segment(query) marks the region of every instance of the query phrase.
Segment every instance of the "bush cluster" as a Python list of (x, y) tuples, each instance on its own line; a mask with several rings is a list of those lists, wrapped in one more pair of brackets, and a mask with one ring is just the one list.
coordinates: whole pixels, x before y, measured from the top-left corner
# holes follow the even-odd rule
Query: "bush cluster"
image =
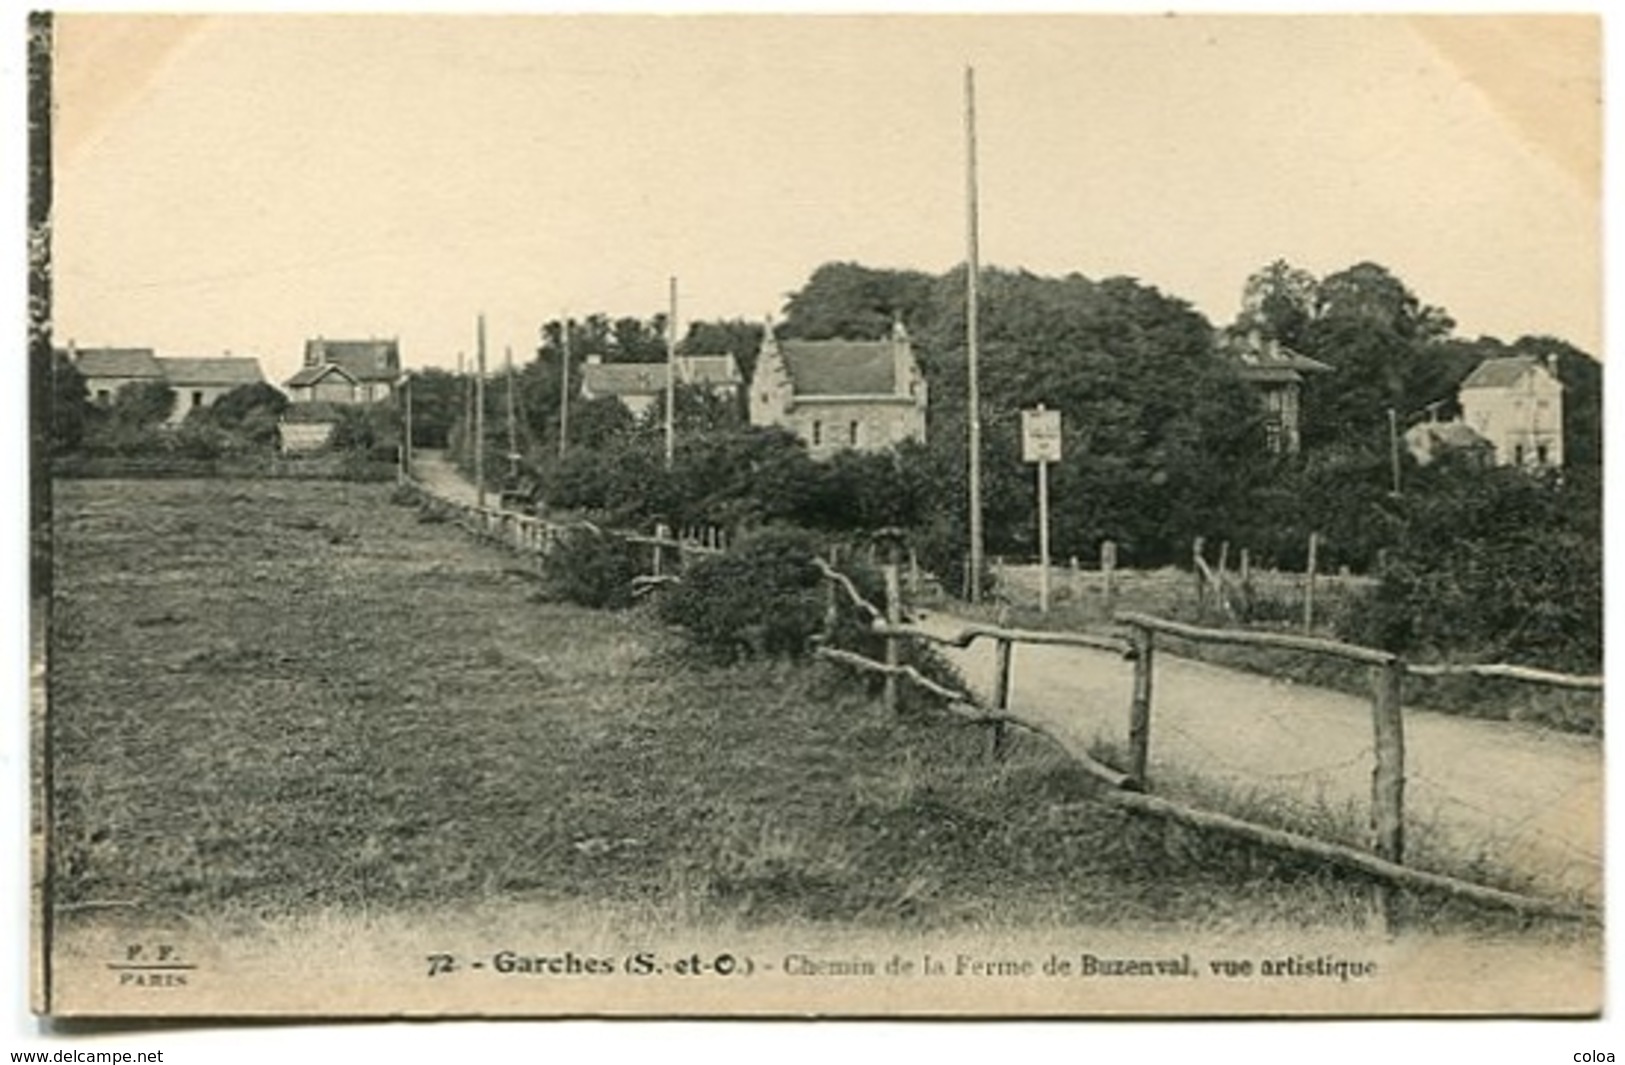
[(623, 609), (632, 603), (632, 580), (638, 573), (637, 559), (632, 545), (621, 535), (589, 525), (577, 525), (564, 530), (544, 558), (544, 574), (547, 587), (552, 594), (573, 603), (595, 609)]

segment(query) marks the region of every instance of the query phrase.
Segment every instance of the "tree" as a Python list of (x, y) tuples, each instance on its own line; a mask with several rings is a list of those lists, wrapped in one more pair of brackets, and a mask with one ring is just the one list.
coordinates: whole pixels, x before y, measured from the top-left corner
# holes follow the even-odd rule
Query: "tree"
[(1248, 278), (1243, 290), (1242, 309), (1233, 329), (1244, 334), (1256, 331), (1264, 338), (1275, 340), (1298, 351), (1305, 342), (1307, 331), (1317, 315), (1320, 301), (1319, 282), (1309, 271), (1292, 266), (1283, 259), (1278, 259)]
[(44, 378), (47, 409), (34, 412), (37, 421), (48, 423), (48, 449), (54, 455), (77, 450), (83, 444), (88, 425), (97, 412), (93, 409), (85, 380), (69, 358), (62, 352), (52, 352)]
[(176, 402), (176, 392), (163, 381), (142, 381), (124, 384), (114, 394), (111, 411), (112, 419), (121, 425), (133, 428), (151, 428), (165, 421), (173, 412)]
[(911, 329), (923, 324), (932, 299), (933, 277), (917, 271), (871, 269), (852, 262), (834, 262), (818, 267), (804, 286), (787, 299), (781, 336), (805, 339), (883, 339), (889, 335), (894, 321), (899, 318)]

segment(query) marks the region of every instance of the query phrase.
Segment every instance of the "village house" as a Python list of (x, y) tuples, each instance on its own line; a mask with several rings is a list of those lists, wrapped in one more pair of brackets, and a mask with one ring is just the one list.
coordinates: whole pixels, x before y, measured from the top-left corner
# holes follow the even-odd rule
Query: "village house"
[(1542, 359), (1527, 355), (1487, 359), (1476, 367), (1460, 385), (1459, 396), (1463, 422), (1493, 446), (1495, 464), (1531, 469), (1560, 468), (1563, 464), (1563, 386), (1558, 376), (1555, 355)]
[(364, 404), (391, 399), (401, 372), (399, 345), (396, 339), (332, 340), (319, 337), (306, 341), (303, 367), (284, 383), (294, 403), (323, 402), (343, 404)]
[(1495, 448), (1489, 441), (1462, 421), (1439, 420), (1433, 412), (1427, 420), (1410, 426), (1403, 435), (1407, 449), (1419, 465), (1426, 466), (1448, 454), (1456, 455), (1475, 465), (1484, 466), (1494, 465)]
[(806, 442), (813, 456), (825, 456), (843, 449), (882, 450), (907, 440), (924, 441), (926, 432), (927, 388), (904, 326), (898, 320), (889, 339), (877, 341), (776, 339), (770, 325), (765, 331), (749, 395), (749, 420), (752, 425), (786, 427)]
[(72, 344), (61, 352), (76, 368), (85, 381), (88, 395), (92, 402), (105, 407), (111, 405), (119, 389), (129, 384), (162, 383), (176, 392), (176, 401), (167, 424), (178, 425), (191, 411), (212, 405), (219, 397), (238, 387), (262, 383), (264, 379), (257, 359), (252, 357), (159, 357), (149, 348), (78, 348)]
[[(604, 363), (599, 355), (588, 355), (581, 371), (581, 396), (587, 399), (610, 397), (620, 400), (634, 416), (641, 419), (654, 409), (665, 393), (667, 382), (667, 363)], [(676, 356), (677, 384), (703, 389), (711, 395), (731, 400), (736, 398), (743, 382), (736, 360), (731, 354), (713, 354)]]
[(236, 388), (265, 383), (257, 358), (233, 356), (219, 357), (159, 357), (157, 361), (163, 371), (163, 379), (176, 392), (176, 402), (169, 419), (170, 424), (179, 424), (191, 412), (211, 405), (220, 397)]
[(1302, 433), (1301, 394), (1306, 374), (1332, 372), (1331, 366), (1300, 354), (1272, 339), (1264, 339), (1257, 331), (1241, 336), (1232, 336), (1221, 342), (1221, 348), (1236, 364), (1238, 376), (1256, 390), (1264, 405), (1266, 417), (1265, 427), (1270, 451), (1277, 454), (1295, 454), (1300, 450)]
[(110, 406), (118, 390), (126, 385), (150, 382), (163, 382), (164, 372), (151, 348), (78, 348), (71, 343), (67, 349), (59, 349), (59, 353), (74, 365), (85, 382), (90, 401), (105, 407)]

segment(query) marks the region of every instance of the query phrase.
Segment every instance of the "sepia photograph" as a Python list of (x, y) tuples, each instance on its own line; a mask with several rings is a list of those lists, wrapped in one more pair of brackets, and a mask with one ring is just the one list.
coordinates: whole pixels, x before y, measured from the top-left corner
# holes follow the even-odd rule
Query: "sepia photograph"
[(1598, 15), (824, 14), (57, 14), (27, 19), (30, 732), (27, 751), (31, 1009), (55, 1021), (217, 1018), (1597, 1018), (1604, 1008), (1602, 21)]

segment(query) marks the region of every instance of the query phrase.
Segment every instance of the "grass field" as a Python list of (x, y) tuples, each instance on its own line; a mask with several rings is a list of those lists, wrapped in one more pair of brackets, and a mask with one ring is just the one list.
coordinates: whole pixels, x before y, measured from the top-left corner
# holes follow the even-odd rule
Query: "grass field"
[[(714, 670), (687, 663), (680, 641), (642, 612), (610, 614), (544, 601), (534, 575), (515, 559), (391, 502), (387, 485), (214, 481), (72, 481), (56, 483), (56, 596), (50, 653), (55, 798), (54, 893), (63, 919), (111, 912), (253, 922), (321, 913), (376, 914), (533, 901), (681, 925), (803, 923), (899, 930), (1133, 926), (1207, 930), (1283, 925), (1357, 930), (1370, 919), (1368, 886), (1321, 867), (1092, 806), (1057, 819), (1053, 806), (1087, 800), (1090, 785), (1055, 751), (1031, 739), (994, 764), (979, 729), (891, 717), (833, 667), (771, 662)], [(1424, 898), (1409, 903), (1433, 930), (1518, 932), (1512, 920)]]

